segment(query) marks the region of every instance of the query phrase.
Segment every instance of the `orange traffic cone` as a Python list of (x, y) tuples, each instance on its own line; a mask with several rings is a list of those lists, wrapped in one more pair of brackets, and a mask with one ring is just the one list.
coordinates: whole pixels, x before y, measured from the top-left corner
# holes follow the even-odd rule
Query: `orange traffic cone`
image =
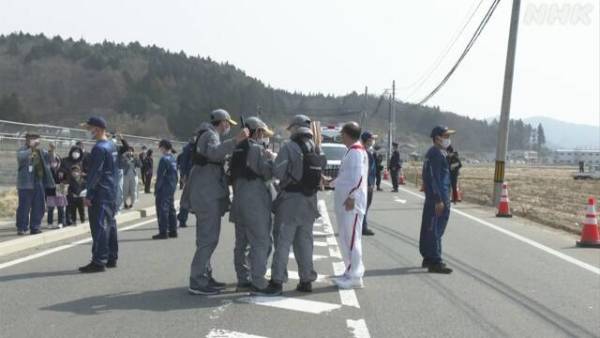
[(595, 199), (591, 196), (588, 201), (586, 216), (581, 234), (581, 240), (576, 242), (577, 247), (593, 247), (600, 248), (600, 235), (599, 231), (598, 226), (597, 214), (595, 210)]
[(387, 169), (385, 170), (384, 171), (383, 179), (385, 180), (389, 180), (389, 172)]
[(500, 200), (498, 206), (498, 212), (496, 216), (497, 217), (512, 217), (510, 211), (508, 193), (508, 188), (506, 183), (503, 183), (502, 188), (502, 192)]

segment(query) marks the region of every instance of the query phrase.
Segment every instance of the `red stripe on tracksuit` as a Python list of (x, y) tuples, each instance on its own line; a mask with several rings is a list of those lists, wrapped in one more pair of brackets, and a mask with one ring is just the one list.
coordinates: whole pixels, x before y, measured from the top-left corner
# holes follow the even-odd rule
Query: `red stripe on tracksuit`
[(346, 271), (350, 271), (352, 264), (352, 252), (354, 248), (355, 239), (356, 233), (356, 227), (358, 219), (358, 213), (356, 213), (355, 216), (352, 232), (352, 236), (350, 246), (350, 252), (349, 256), (350, 262), (348, 266)]

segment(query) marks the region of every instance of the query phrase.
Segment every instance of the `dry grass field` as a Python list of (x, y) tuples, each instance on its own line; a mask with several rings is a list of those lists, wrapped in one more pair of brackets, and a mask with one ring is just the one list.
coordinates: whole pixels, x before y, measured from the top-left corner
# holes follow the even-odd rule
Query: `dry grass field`
[(16, 189), (9, 189), (0, 193), (0, 219), (9, 218), (14, 218), (15, 216), (18, 200), (17, 193)]
[[(579, 233), (583, 222), (586, 205), (589, 195), (600, 199), (600, 181), (582, 180), (574, 180), (570, 175), (577, 169), (561, 167), (534, 167), (512, 166), (506, 169), (506, 180), (509, 186), (510, 206), (513, 214), (524, 217), (533, 221), (575, 233)], [(465, 201), (491, 206), (494, 168), (490, 166), (474, 166), (464, 165), (459, 180)], [(417, 166), (413, 164), (406, 169), (405, 173), (408, 180), (414, 184), (417, 171)]]

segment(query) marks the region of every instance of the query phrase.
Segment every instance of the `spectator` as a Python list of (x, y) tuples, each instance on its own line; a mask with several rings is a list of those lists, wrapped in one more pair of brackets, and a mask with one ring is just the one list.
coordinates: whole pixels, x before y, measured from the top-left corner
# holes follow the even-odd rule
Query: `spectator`
[[(116, 165), (117, 175), (117, 180), (116, 201), (117, 213), (120, 211), (124, 201), (123, 193), (124, 179), (124, 173), (123, 168), (124, 164), (123, 161), (123, 157), (124, 153), (128, 151), (129, 145), (127, 141), (123, 138), (121, 134), (112, 134), (112, 141), (115, 145), (117, 149), (118, 156)], [(117, 141), (121, 141), (121, 146), (117, 145)]]
[(374, 232), (368, 228), (368, 222), (367, 220), (368, 210), (372, 202), (375, 184), (376, 182), (376, 161), (375, 154), (372, 147), (375, 140), (378, 136), (366, 131), (361, 134), (361, 142), (367, 154), (368, 158), (368, 165), (367, 188), (367, 204), (364, 215), (363, 220), (362, 235), (369, 236), (373, 236)]
[(84, 153), (79, 146), (73, 146), (70, 150), (68, 156), (61, 161), (61, 168), (69, 177), (70, 173), (70, 169), (74, 166), (78, 166), (80, 168), (84, 168), (84, 161), (83, 163)]
[[(67, 205), (66, 190), (66, 172), (60, 167), (61, 159), (55, 152), (55, 147), (51, 143), (49, 153), (50, 167), (56, 187), (51, 188), (46, 188), (45, 190), (47, 209), (47, 216), (48, 228), (53, 229), (60, 229), (66, 224), (65, 209)], [(57, 210), (58, 217), (56, 226), (54, 224), (54, 211), (55, 207)]]
[(53, 188), (55, 185), (49, 165), (49, 159), (47, 151), (40, 148), (40, 136), (36, 134), (27, 133), (25, 137), (25, 145), (17, 151), (18, 171), (17, 183), (18, 195), (18, 204), (16, 221), (17, 231), (20, 236), (25, 235), (29, 230), (32, 235), (41, 233), (40, 228), (44, 213), (45, 207), (44, 192), (45, 188)]
[[(178, 157), (178, 164), (180, 172), (181, 178), (180, 183), (181, 187), (184, 187), (192, 167), (192, 157), (193, 151), (195, 144), (195, 139), (196, 138), (192, 137), (187, 144), (183, 147), (182, 152)], [(179, 222), (179, 227), (183, 228), (187, 227), (187, 222), (189, 214), (189, 210), (181, 206), (178, 214), (177, 218)]]
[(457, 151), (456, 153), (451, 145), (447, 149), (448, 156), (447, 156), (449, 164), (450, 170), (450, 176), (452, 191), (452, 202), (455, 203), (462, 201), (460, 194), (458, 183), (458, 178), (461, 167), (462, 169), (462, 164)]
[(145, 145), (141, 147), (142, 150), (138, 155), (139, 162), (141, 167), (140, 171), (142, 183), (142, 184), (145, 188), (146, 184), (145, 175), (144, 176), (143, 165), (145, 160), (147, 149), (147, 148)]
[(123, 197), (124, 209), (131, 209), (137, 200), (138, 195), (138, 191), (137, 187), (138, 183), (137, 168), (141, 167), (139, 162), (134, 153), (134, 147), (128, 147), (128, 150), (124, 153), (123, 153), (121, 161), (122, 165), (121, 169), (123, 170)]
[(398, 183), (399, 174), (402, 168), (402, 163), (400, 158), (400, 154), (398, 150), (398, 143), (394, 142), (392, 143), (393, 151), (390, 159), (388, 165), (392, 182), (393, 188), (392, 192), (398, 192), (398, 187), (399, 181)]
[(85, 146), (83, 142), (81, 141), (77, 141), (75, 145), (77, 147), (81, 149), (82, 154), (81, 159), (82, 163), (81, 164), (81, 168), (83, 171), (83, 173), (87, 173), (89, 168), (90, 162), (90, 153), (85, 150)]
[(374, 152), (376, 163), (376, 183), (377, 191), (382, 191), (381, 187), (382, 173), (382, 172), (384, 168), (383, 163), (384, 159), (384, 155), (380, 153), (381, 147), (382, 146), (376, 145), (374, 147)]
[(77, 225), (77, 213), (79, 213), (80, 221), (82, 224), (86, 221), (83, 197), (82, 194), (84, 191), (86, 183), (82, 172), (79, 166), (76, 165), (70, 168), (71, 173), (69, 176), (68, 196), (67, 217), (67, 225)]
[(145, 182), (145, 186), (144, 189), (145, 193), (151, 193), (151, 188), (153, 173), (153, 153), (152, 149), (149, 149), (146, 154), (144, 162), (142, 164), (142, 174), (145, 178), (144, 177)]

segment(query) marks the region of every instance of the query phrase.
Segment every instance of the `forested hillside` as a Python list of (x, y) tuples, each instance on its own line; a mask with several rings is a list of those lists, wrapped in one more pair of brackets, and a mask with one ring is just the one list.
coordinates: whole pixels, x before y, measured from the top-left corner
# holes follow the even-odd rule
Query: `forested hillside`
[[(365, 97), (354, 92), (340, 98), (329, 95), (293, 93), (271, 87), (227, 63), (217, 63), (210, 59), (169, 52), (156, 46), (144, 47), (137, 43), (119, 44), (109, 42), (90, 44), (84, 41), (19, 33), (0, 37), (0, 119), (74, 126), (90, 114), (99, 114), (107, 117), (111, 125), (123, 132), (145, 135), (187, 138), (212, 109), (222, 106), (237, 117), (242, 113), (251, 115), (260, 110), (263, 118), (274, 125), (281, 126), (294, 114), (303, 113), (326, 122), (344, 121), (350, 119), (359, 120), (361, 111), (373, 112), (380, 99), (375, 96)], [(396, 102), (398, 138), (407, 142), (426, 140), (427, 134), (435, 124), (444, 124), (459, 130), (455, 140), (464, 150), (479, 151), (491, 151), (495, 150), (496, 124), (477, 120), (432, 108)], [(532, 127), (520, 121), (513, 121), (511, 125), (510, 149), (528, 149)], [(387, 112), (390, 105), (385, 101), (376, 114), (369, 118), (369, 127), (381, 133), (387, 129)]]

